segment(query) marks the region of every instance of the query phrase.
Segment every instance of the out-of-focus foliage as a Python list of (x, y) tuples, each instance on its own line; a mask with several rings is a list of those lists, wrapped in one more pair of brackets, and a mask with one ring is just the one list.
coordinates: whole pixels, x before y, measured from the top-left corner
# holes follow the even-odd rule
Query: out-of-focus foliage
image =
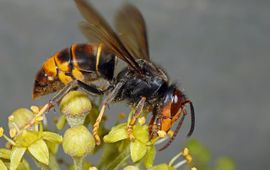
[(191, 139), (187, 141), (186, 145), (190, 150), (190, 151), (193, 156), (193, 160), (192, 164), (185, 168), (189, 170), (190, 166), (194, 166), (201, 170), (235, 170), (235, 164), (232, 158), (231, 158), (227, 156), (221, 156), (217, 158), (212, 158), (211, 152), (210, 151), (207, 147), (197, 140), (193, 139)]

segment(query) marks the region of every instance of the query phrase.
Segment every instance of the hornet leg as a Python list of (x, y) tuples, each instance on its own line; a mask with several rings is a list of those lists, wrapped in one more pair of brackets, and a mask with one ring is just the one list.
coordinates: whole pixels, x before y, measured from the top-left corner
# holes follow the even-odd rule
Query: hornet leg
[(133, 134), (133, 127), (135, 124), (137, 120), (141, 114), (144, 107), (146, 98), (144, 97), (142, 97), (138, 104), (137, 103), (136, 109), (134, 113), (133, 115), (132, 113), (132, 116), (128, 125), (127, 128), (128, 135), (130, 140), (133, 141), (135, 138)]
[(155, 124), (156, 118), (158, 111), (158, 107), (157, 106), (155, 107), (154, 108), (152, 112), (153, 114), (149, 123), (148, 130), (149, 130), (150, 138), (151, 139), (156, 135), (157, 131), (156, 129), (153, 129)]
[(86, 84), (83, 82), (79, 80), (75, 80), (73, 81), (68, 84), (61, 90), (49, 101), (50, 107), (52, 107), (58, 103), (68, 92), (78, 87), (86, 91), (94, 94), (100, 95), (104, 94), (102, 93), (104, 92), (98, 89), (94, 86)]
[(99, 114), (93, 127), (93, 134), (96, 141), (96, 144), (99, 145), (100, 143), (100, 138), (98, 134), (98, 131), (100, 124), (101, 121), (106, 108), (108, 105), (108, 104), (112, 102), (117, 95), (119, 91), (123, 84), (123, 82), (119, 82), (115, 87), (108, 95), (103, 101), (101, 107)]

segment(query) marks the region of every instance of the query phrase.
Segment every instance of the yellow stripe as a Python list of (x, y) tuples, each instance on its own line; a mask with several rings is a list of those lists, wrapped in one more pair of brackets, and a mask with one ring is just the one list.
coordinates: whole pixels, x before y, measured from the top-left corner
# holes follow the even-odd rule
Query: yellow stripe
[(71, 59), (73, 63), (74, 67), (80, 68), (79, 67), (76, 54), (75, 55), (75, 50), (77, 46), (77, 44), (72, 44), (71, 49), (71, 54), (72, 52), (71, 56), (72, 58)]
[(97, 52), (96, 61), (96, 71), (98, 71), (98, 68), (100, 60), (101, 53), (102, 47), (104, 45), (100, 44), (99, 44)]

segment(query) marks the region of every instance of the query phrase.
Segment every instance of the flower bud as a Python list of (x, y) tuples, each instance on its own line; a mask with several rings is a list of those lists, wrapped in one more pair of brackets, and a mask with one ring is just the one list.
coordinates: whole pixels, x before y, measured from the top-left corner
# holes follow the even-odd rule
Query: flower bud
[(17, 132), (16, 128), (11, 128), (9, 132), (10, 137), (12, 138), (16, 136)]
[(83, 157), (92, 152), (93, 152), (95, 145), (95, 141), (92, 135), (86, 127), (82, 125), (78, 125), (70, 128), (65, 132), (63, 139), (63, 146), (64, 152), (72, 157)]
[(0, 127), (0, 136), (1, 138), (4, 134), (4, 130), (3, 127)]
[(64, 97), (63, 98), (60, 103), (60, 110), (65, 116), (67, 120), (69, 125), (72, 127), (78, 125), (82, 125), (84, 122), (86, 116), (90, 111), (92, 108), (91, 102), (86, 94), (80, 91), (71, 91)]
[(33, 112), (28, 109), (24, 108), (20, 108), (16, 110), (10, 115), (10, 116), (8, 125), (10, 129), (14, 128), (18, 129), (17, 128), (21, 129), (29, 123), (33, 118), (34, 117)]
[(185, 159), (186, 159), (188, 163), (191, 163), (193, 158), (192, 157), (191, 155), (187, 155), (186, 157), (185, 155)]
[(188, 148), (184, 148), (182, 152), (182, 154), (185, 158), (185, 156), (189, 155), (189, 149)]

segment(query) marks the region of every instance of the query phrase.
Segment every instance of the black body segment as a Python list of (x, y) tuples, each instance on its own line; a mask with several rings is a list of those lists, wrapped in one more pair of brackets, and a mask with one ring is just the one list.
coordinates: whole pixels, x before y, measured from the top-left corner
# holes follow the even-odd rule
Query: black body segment
[(73, 65), (83, 72), (95, 72), (107, 80), (112, 80), (112, 79), (114, 75), (115, 59), (115, 55), (111, 53), (105, 48), (101, 48), (101, 51), (99, 55), (98, 52), (98, 48), (101, 46), (90, 46), (87, 44), (80, 44), (72, 46), (72, 61)]
[(130, 103), (133, 104), (137, 104), (140, 100), (142, 96), (147, 98), (146, 99), (146, 105), (148, 104), (152, 104), (154, 100), (156, 100), (163, 96), (165, 91), (163, 90), (167, 88), (168, 82), (158, 75), (159, 68), (155, 66), (151, 63), (145, 60), (139, 59), (141, 60), (137, 60), (140, 66), (144, 73), (145, 74), (139, 74), (127, 68), (121, 71), (116, 78), (117, 83), (118, 82), (124, 82), (124, 84), (118, 94), (115, 100), (117, 101), (122, 100), (126, 100)]
[(95, 47), (89, 46), (86, 44), (76, 44), (72, 46), (72, 53), (73, 59), (72, 57), (72, 62), (75, 66), (76, 67), (81, 71), (88, 72), (96, 72), (96, 60), (97, 48)]

